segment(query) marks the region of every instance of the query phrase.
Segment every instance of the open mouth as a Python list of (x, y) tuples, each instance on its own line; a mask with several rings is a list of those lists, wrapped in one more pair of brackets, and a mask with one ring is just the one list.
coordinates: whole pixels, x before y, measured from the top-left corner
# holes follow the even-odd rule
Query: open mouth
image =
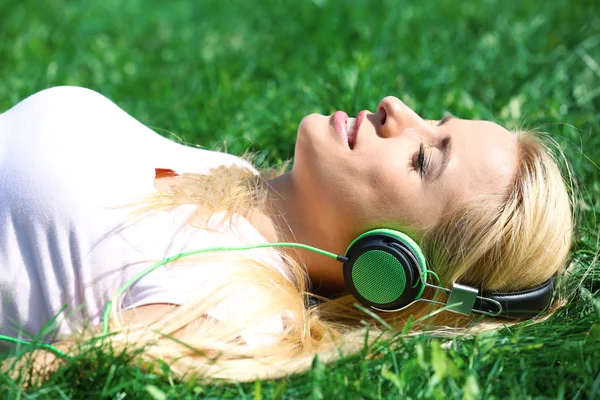
[(347, 141), (350, 148), (351, 149), (353, 149), (355, 143), (356, 133), (355, 135), (356, 119), (354, 118), (350, 118), (346, 121), (346, 125)]
[(341, 111), (337, 111), (333, 116), (333, 124), (335, 129), (341, 137), (343, 141), (347, 143), (350, 149), (353, 149), (356, 142), (356, 137), (357, 129), (360, 124), (360, 112), (357, 125), (357, 118), (349, 118), (346, 113)]

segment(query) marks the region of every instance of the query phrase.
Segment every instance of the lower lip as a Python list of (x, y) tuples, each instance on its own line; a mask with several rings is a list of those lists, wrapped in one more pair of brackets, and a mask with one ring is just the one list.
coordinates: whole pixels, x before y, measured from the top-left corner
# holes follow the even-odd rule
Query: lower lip
[(333, 124), (336, 131), (340, 136), (344, 142), (344, 143), (348, 144), (347, 128), (347, 124), (348, 116), (345, 112), (338, 111), (333, 114)]

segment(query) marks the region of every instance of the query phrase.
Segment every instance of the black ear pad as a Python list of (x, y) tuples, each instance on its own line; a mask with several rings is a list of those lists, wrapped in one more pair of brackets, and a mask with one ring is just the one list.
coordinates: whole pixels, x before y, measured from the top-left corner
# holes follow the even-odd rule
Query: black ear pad
[(364, 305), (382, 310), (391, 311), (405, 307), (416, 299), (422, 294), (424, 287), (419, 271), (418, 256), (412, 252), (411, 248), (393, 235), (385, 233), (372, 233), (358, 239), (348, 248), (346, 255), (348, 260), (344, 262), (343, 271), (346, 285), (351, 294)]
[[(503, 311), (500, 315), (507, 318), (522, 319), (531, 318), (543, 311), (550, 305), (553, 297), (554, 285), (555, 276), (537, 287), (525, 290), (513, 292), (485, 292), (481, 294), (481, 297), (498, 301), (502, 305)], [(498, 310), (496, 305), (478, 297), (474, 305), (474, 309), (494, 313)]]

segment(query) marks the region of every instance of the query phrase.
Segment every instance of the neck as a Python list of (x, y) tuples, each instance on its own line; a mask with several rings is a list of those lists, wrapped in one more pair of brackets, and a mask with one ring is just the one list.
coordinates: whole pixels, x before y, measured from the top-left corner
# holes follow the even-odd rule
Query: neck
[(302, 218), (303, 215), (309, 218), (310, 210), (305, 209), (303, 200), (299, 198), (299, 191), (296, 187), (291, 173), (287, 173), (270, 181), (268, 187), (267, 211), (274, 227), (279, 241), (294, 242), (300, 243), (306, 232), (310, 230), (308, 226), (308, 218)]
[[(265, 213), (259, 221), (254, 221), (255, 228), (270, 242), (291, 242), (305, 244), (340, 254), (345, 251), (345, 244), (336, 242), (340, 235), (335, 234), (336, 227), (328, 221), (323, 221), (316, 217), (314, 208), (309, 207), (310, 201), (306, 198), (307, 194), (300, 190), (295, 184), (293, 172), (289, 172), (270, 181), (268, 185), (268, 198)], [(281, 248), (287, 255), (293, 258), (306, 269), (312, 284), (312, 288), (325, 294), (345, 292), (342, 271), (342, 264), (335, 260), (310, 251), (292, 248)]]

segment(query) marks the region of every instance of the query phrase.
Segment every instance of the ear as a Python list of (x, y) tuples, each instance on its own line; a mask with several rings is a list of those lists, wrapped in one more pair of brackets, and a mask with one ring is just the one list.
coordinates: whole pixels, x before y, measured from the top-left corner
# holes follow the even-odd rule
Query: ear
[(170, 187), (173, 182), (173, 179), (179, 176), (176, 172), (170, 169), (159, 168), (155, 168), (155, 173), (154, 186), (157, 190), (165, 192), (169, 191)]

